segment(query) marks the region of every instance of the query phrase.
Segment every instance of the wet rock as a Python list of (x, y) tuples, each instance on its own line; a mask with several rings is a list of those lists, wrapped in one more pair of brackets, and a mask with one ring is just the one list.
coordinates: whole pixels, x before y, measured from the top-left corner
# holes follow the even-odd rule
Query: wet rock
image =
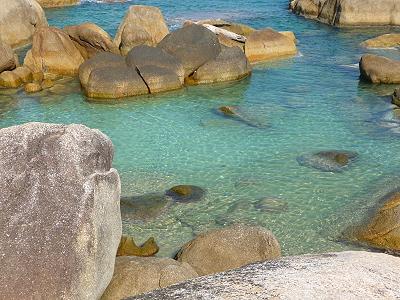
[(159, 250), (159, 248), (155, 241), (153, 237), (149, 238), (141, 247), (137, 246), (132, 237), (122, 235), (120, 243), (117, 252), (116, 256), (135, 256), (146, 257), (155, 255)]
[(121, 67), (126, 67), (125, 59), (121, 56), (113, 53), (103, 52), (104, 53), (99, 53), (94, 56), (90, 59), (84, 62), (79, 68), (79, 77), (81, 84), (84, 88), (86, 87), (90, 76), (92, 71), (99, 68), (103, 68), (110, 67), (108, 68)]
[(385, 57), (376, 55), (366, 54), (361, 59), (359, 65), (361, 79), (374, 83), (381, 83), (385, 84), (396, 83), (400, 83), (400, 71), (399, 73), (400, 65), (400, 61), (393, 60)]
[(36, 83), (29, 83), (25, 84), (24, 89), (26, 93), (34, 93), (42, 91), (42, 87), (41, 84), (34, 82)]
[(14, 48), (28, 44), (29, 44), (36, 29), (43, 26), (47, 26), (47, 22), (44, 11), (36, 1), (30, 0), (0, 0), (0, 40)]
[(175, 202), (184, 203), (196, 202), (201, 200), (205, 197), (206, 191), (203, 189), (197, 186), (191, 185), (177, 185), (179, 186), (175, 186), (170, 189), (166, 191), (166, 195), (172, 198)]
[(96, 54), (100, 52), (109, 52), (119, 54), (119, 49), (113, 42), (109, 34), (97, 25), (93, 23), (84, 23), (79, 25), (73, 26), (68, 26), (63, 29), (75, 43), (79, 45), (78, 49), (80, 49), (82, 56), (86, 59), (91, 57)]
[(333, 150), (335, 151), (322, 151), (310, 154), (306, 154), (301, 156), (297, 158), (298, 163), (303, 166), (311, 167), (322, 171), (331, 172), (339, 172), (344, 171), (347, 166), (351, 163), (358, 157), (358, 153), (347, 151), (339, 151)]
[(25, 67), (21, 66), (23, 67), (17, 67), (14, 71), (13, 69), (13, 73), (19, 77), (22, 81), (24, 83), (32, 82), (33, 79), (32, 72), (29, 68)]
[(47, 79), (45, 79), (41, 84), (42, 89), (48, 89), (54, 86), (54, 84), (55, 84), (53, 80)]
[(42, 7), (45, 8), (59, 7), (75, 5), (80, 3), (80, 0), (37, 0)]
[(288, 210), (288, 203), (280, 198), (264, 197), (265, 198), (261, 198), (254, 204), (255, 208), (261, 211), (269, 213), (280, 213), (284, 212)]
[(40, 123), (30, 123), (0, 130), (0, 185), (2, 192), (0, 198), (0, 246), (1, 250), (0, 277), (0, 299), (28, 299), (34, 297), (38, 299), (99, 299), (111, 279), (116, 253), (122, 232), (119, 204), (120, 190), (120, 180), (116, 170), (112, 169), (113, 149), (111, 141), (99, 131), (90, 129), (82, 125), (63, 125)]
[(396, 89), (394, 92), (394, 94), (392, 96), (392, 103), (398, 106), (400, 106), (400, 89)]
[(150, 6), (136, 5), (132, 5), (129, 9), (124, 19), (118, 29), (114, 42), (120, 50), (122, 55), (126, 55), (133, 47), (140, 45), (156, 46), (169, 32), (163, 16), (159, 8)]
[(22, 79), (16, 74), (12, 71), (5, 71), (0, 74), (0, 87), (11, 88), (16, 88), (20, 87), (23, 83)]
[(302, 15), (306, 17), (316, 19), (321, 22), (336, 26), (359, 26), (382, 25), (400, 25), (400, 11), (398, 5), (398, 3), (392, 0), (381, 0), (379, 3), (374, 0), (344, 0), (340, 1), (334, 0), (293, 0), (290, 4), (291, 10), (298, 14)]
[(193, 278), (198, 276), (196, 272), (186, 263), (181, 263), (169, 258), (143, 257), (126, 256), (116, 257), (114, 273), (113, 278), (107, 289), (101, 299), (104, 300), (116, 300), (125, 299), (126, 297), (135, 296), (146, 292), (165, 287)]
[(195, 25), (193, 24), (177, 30), (167, 35), (157, 46), (174, 56), (183, 64), (185, 71), (185, 77), (187, 77), (208, 61), (215, 59), (221, 51), (221, 48), (217, 36), (209, 30), (200, 25)]
[(222, 106), (218, 108), (218, 113), (223, 115), (224, 116), (241, 122), (251, 127), (260, 128), (264, 128), (267, 126), (266, 125), (259, 122), (248, 116), (242, 112), (240, 111), (239, 107), (235, 106)]
[(400, 191), (396, 190), (387, 194), (380, 199), (379, 199), (377, 207), (372, 215), (367, 217), (362, 224), (349, 230), (350, 234), (346, 232), (346, 235), (357, 241), (370, 245), (374, 247), (388, 250), (400, 253)]
[(240, 225), (235, 225), (227, 228), (211, 231), (200, 235), (182, 247), (176, 257), (178, 261), (187, 262), (200, 276), (225, 271), (243, 266), (254, 262), (275, 259), (281, 256), (280, 246), (274, 235), (269, 231), (261, 227), (257, 227)]
[(160, 48), (156, 47), (152, 47), (144, 45), (142, 45), (133, 48), (126, 56), (126, 62), (128, 66), (138, 68), (139, 72), (143, 72), (142, 68), (149, 66), (155, 66), (160, 68), (167, 69), (171, 71), (177, 75), (182, 85), (184, 81), (184, 69), (182, 63), (178, 59), (171, 55), (166, 52)]
[(28, 51), (24, 61), (24, 65), (30, 68), (35, 74), (36, 72), (51, 73), (61, 75), (74, 75), (78, 73), (79, 66), (85, 61), (81, 54), (67, 34), (63, 31), (54, 27), (43, 27), (38, 29), (37, 30), (33, 37), (32, 49)]
[(285, 257), (271, 261), (256, 263), (234, 270), (215, 275), (197, 278), (164, 289), (160, 289), (131, 299), (161, 299), (165, 300), (220, 299), (229, 300), (244, 299), (249, 300), (272, 299), (380, 299), (395, 299), (400, 298), (400, 283), (398, 279), (400, 275), (400, 258), (385, 254), (357, 251), (347, 252), (330, 253)]
[(251, 68), (250, 64), (245, 55), (238, 47), (230, 47), (222, 46), (220, 54), (214, 59), (207, 62), (195, 71), (188, 81), (194, 84), (200, 84), (220, 82), (238, 80), (248, 76), (251, 72)]
[(387, 48), (396, 47), (400, 46), (400, 34), (398, 33), (393, 33), (389, 34), (385, 34), (371, 39), (369, 39), (361, 43), (361, 46), (368, 48)]
[(257, 62), (284, 57), (292, 56), (296, 54), (297, 50), (296, 45), (292, 38), (273, 30), (269, 28), (266, 29), (255, 31), (248, 36), (245, 45), (245, 51), (246, 55), (250, 62)]
[(167, 199), (164, 194), (157, 194), (153, 193), (139, 196), (127, 197), (121, 198), (121, 207), (122, 219), (128, 219), (136, 221), (138, 220), (145, 221), (156, 218), (166, 211), (171, 204), (171, 201)]
[(14, 53), (10, 46), (0, 40), (0, 73), (4, 71), (10, 71), (16, 68), (17, 64)]

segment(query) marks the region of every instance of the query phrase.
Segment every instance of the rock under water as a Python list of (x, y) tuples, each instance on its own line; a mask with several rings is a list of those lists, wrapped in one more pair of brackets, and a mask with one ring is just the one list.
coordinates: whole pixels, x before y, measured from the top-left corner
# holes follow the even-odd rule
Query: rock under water
[(335, 150), (331, 151), (322, 151), (310, 154), (305, 154), (297, 158), (298, 163), (302, 166), (312, 167), (321, 171), (332, 172), (340, 172), (344, 171), (346, 167), (350, 165), (358, 156), (357, 152), (343, 151), (338, 151)]
[(196, 202), (202, 200), (206, 194), (206, 190), (200, 187), (192, 185), (177, 185), (179, 186), (175, 186), (165, 192), (167, 196), (172, 198), (174, 202), (185, 203)]

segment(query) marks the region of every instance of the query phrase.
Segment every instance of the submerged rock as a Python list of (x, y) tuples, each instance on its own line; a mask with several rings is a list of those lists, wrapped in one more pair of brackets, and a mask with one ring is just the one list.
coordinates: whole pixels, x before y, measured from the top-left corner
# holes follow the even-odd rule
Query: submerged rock
[(117, 252), (116, 256), (135, 256), (146, 257), (155, 255), (159, 250), (159, 248), (155, 241), (153, 237), (149, 238), (141, 247), (137, 246), (132, 237), (123, 235), (120, 242)]
[(150, 6), (136, 5), (132, 5), (129, 9), (118, 29), (114, 42), (120, 50), (122, 55), (126, 55), (133, 47), (141, 45), (156, 46), (169, 32), (163, 16), (159, 8)]
[(306, 154), (301, 156), (297, 158), (298, 163), (303, 166), (311, 167), (322, 171), (331, 172), (339, 172), (343, 171), (346, 167), (358, 157), (358, 153), (347, 151), (339, 151), (333, 150), (335, 151), (322, 151), (310, 154)]
[(255, 208), (261, 211), (269, 213), (279, 213), (284, 212), (288, 210), (288, 203), (282, 199), (269, 197), (265, 197), (260, 199), (254, 204)]
[(244, 113), (240, 111), (239, 107), (235, 106), (222, 106), (218, 108), (218, 113), (223, 115), (224, 116), (241, 122), (251, 127), (260, 128), (264, 128), (267, 126), (266, 125), (259, 122), (248, 116)]
[(382, 25), (400, 25), (400, 10), (397, 2), (392, 0), (381, 0), (378, 2), (375, 0), (343, 0), (339, 1), (335, 0), (292, 0), (290, 3), (290, 9), (296, 13), (334, 26), (359, 26)]
[(227, 228), (211, 231), (200, 235), (193, 240), (184, 245), (177, 254), (176, 259), (182, 262), (188, 262), (200, 276), (230, 270), (253, 262), (275, 259), (281, 256), (280, 246), (274, 235), (269, 231), (261, 227), (256, 227), (240, 225), (235, 225)]
[(144, 257), (126, 256), (122, 256), (116, 258), (113, 278), (103, 295), (101, 300), (118, 300), (137, 295), (157, 289), (169, 286), (199, 276), (187, 263), (181, 263), (169, 258)]
[(122, 219), (130, 219), (136, 221), (138, 220), (145, 221), (156, 218), (166, 211), (172, 203), (164, 194), (151, 193), (139, 196), (127, 197), (121, 198), (121, 207)]
[(113, 149), (111, 140), (99, 131), (90, 129), (82, 125), (63, 125), (40, 123), (30, 123), (0, 130), (0, 186), (2, 192), (0, 198), (0, 247), (1, 251), (0, 262), (0, 299), (28, 299), (34, 297), (38, 299), (98, 299), (111, 280), (116, 253), (122, 232), (122, 227), (119, 203), (120, 191), (120, 180), (116, 170), (112, 169)]
[(165, 300), (220, 299), (229, 300), (244, 299), (248, 300), (271, 299), (394, 299), (400, 298), (400, 258), (385, 254), (360, 251), (332, 253), (286, 257), (276, 260), (256, 263), (234, 270), (215, 275), (198, 278), (163, 289), (129, 299), (161, 299)]
[(367, 81), (374, 83), (390, 84), (393, 83), (400, 83), (400, 61), (394, 60), (381, 56), (366, 54), (361, 59), (359, 64), (360, 74), (361, 78)]
[(400, 34), (398, 33), (392, 33), (390, 34), (385, 34), (365, 41), (361, 43), (361, 46), (369, 48), (387, 48), (396, 47), (400, 46)]
[(170, 189), (166, 191), (166, 195), (172, 198), (175, 202), (184, 203), (196, 202), (201, 200), (205, 197), (206, 191), (200, 187), (192, 185), (177, 185), (179, 186), (175, 186)]

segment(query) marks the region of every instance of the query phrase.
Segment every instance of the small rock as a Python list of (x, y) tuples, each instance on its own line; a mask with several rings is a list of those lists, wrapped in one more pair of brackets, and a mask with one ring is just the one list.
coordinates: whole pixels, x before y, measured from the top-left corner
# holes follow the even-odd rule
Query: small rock
[(34, 93), (38, 92), (42, 90), (42, 86), (39, 84), (35, 82), (36, 83), (26, 83), (24, 87), (25, 92), (28, 93)]
[(120, 243), (117, 252), (116, 256), (137, 256), (146, 257), (155, 255), (159, 250), (159, 248), (155, 241), (153, 237), (149, 238), (142, 246), (138, 247), (134, 241), (132, 237), (122, 235)]
[(2, 86), (6, 88), (17, 88), (21, 86), (23, 82), (21, 78), (16, 74), (12, 71), (5, 71), (0, 74), (0, 86)]
[(218, 108), (218, 112), (223, 114), (225, 116), (241, 122), (251, 127), (260, 128), (264, 128), (267, 126), (266, 125), (260, 122), (240, 111), (239, 107), (235, 106), (223, 106)]
[(14, 54), (14, 52), (9, 45), (5, 43), (0, 41), (0, 73), (4, 71), (10, 71), (16, 68), (16, 60)]
[(340, 172), (358, 157), (358, 153), (347, 151), (338, 151), (335, 150), (331, 151), (321, 151), (316, 153), (310, 154), (306, 154), (298, 157), (297, 160), (300, 165), (314, 168), (322, 171), (331, 172)]
[(54, 86), (54, 82), (50, 79), (44, 79), (41, 85), (42, 89), (48, 89)]
[(288, 203), (285, 201), (281, 199), (277, 198), (266, 197), (258, 200), (255, 204), (255, 208), (261, 211), (271, 213), (280, 213), (284, 212), (288, 210)]
[(27, 83), (32, 81), (33, 79), (32, 73), (30, 69), (26, 67), (22, 66), (23, 67), (17, 67), (14, 71), (13, 69), (13, 73), (20, 77), (23, 82), (23, 83)]
[(184, 203), (196, 202), (202, 200), (207, 192), (205, 190), (197, 186), (191, 185), (177, 185), (179, 186), (175, 186), (170, 189), (166, 191), (166, 195), (172, 198), (175, 202)]

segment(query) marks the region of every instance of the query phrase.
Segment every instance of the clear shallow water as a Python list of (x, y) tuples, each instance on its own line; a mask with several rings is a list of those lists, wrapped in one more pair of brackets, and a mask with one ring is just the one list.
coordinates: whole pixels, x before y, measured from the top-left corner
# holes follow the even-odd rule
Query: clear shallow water
[[(265, 1), (217, 1), (180, 2), (172, 1), (145, 1), (140, 4), (160, 6), (171, 28), (176, 28), (183, 20), (193, 18), (223, 18), (248, 24), (257, 28), (268, 27), (294, 31), (299, 41), (298, 47), (301, 54), (295, 58), (257, 65), (251, 78), (235, 83), (191, 87), (175, 92), (120, 101), (111, 104), (86, 102), (80, 91), (78, 82), (72, 80), (67, 90), (44, 93), (38, 96), (28, 96), (21, 92), (13, 94), (0, 90), (0, 127), (32, 121), (67, 123), (82, 123), (105, 132), (113, 141), (116, 153), (114, 165), (120, 172), (124, 196), (139, 195), (152, 192), (161, 192), (177, 184), (194, 184), (207, 189), (207, 197), (201, 202), (172, 205), (164, 214), (149, 222), (134, 222), (124, 219), (124, 231), (142, 241), (153, 235), (161, 247), (160, 255), (172, 255), (177, 248), (200, 232), (238, 222), (261, 225), (272, 230), (279, 239), (285, 255), (351, 249), (357, 246), (340, 242), (340, 233), (351, 223), (357, 221), (376, 200), (375, 194), (391, 187), (385, 180), (398, 174), (399, 163), (397, 154), (400, 144), (400, 118), (396, 118), (389, 96), (396, 86), (376, 86), (359, 83), (357, 63), (364, 50), (357, 45), (365, 39), (395, 30), (390, 28), (360, 29), (337, 29), (298, 17), (287, 12), (287, 0)], [(86, 21), (96, 22), (110, 33), (114, 34), (128, 6), (137, 1), (127, 3), (105, 4), (86, 2), (80, 6), (46, 11), (50, 24), (61, 27)], [(360, 155), (357, 161), (344, 173), (327, 173), (297, 165), (296, 157), (305, 153), (332, 149), (357, 151)], [(214, 110), (222, 105), (237, 105), (266, 128), (255, 128), (217, 115)], [(287, 202), (288, 210), (279, 213), (261, 211), (251, 204), (263, 197), (277, 198)], [(379, 53), (400, 59), (399, 50), (374, 50), (369, 52)]]

